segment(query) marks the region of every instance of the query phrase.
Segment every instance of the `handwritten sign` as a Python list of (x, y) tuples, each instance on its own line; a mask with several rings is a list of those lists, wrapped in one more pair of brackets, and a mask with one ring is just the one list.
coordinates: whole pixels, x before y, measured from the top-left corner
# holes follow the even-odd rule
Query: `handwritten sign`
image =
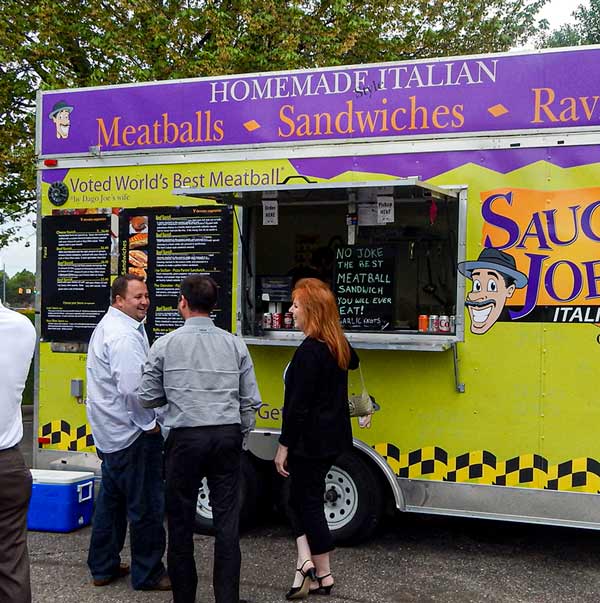
[(390, 196), (381, 196), (377, 198), (377, 224), (386, 224), (394, 222), (394, 201), (393, 196), (389, 195)]
[(383, 246), (350, 246), (337, 248), (334, 281), (334, 291), (337, 297), (342, 327), (353, 330), (383, 330), (389, 327), (392, 320), (393, 308), (393, 296), (394, 254), (392, 248)]

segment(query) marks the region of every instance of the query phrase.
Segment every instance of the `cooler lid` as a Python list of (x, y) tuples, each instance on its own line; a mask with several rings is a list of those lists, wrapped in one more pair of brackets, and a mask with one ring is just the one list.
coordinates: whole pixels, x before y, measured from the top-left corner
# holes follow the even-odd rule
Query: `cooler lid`
[(30, 469), (34, 483), (57, 484), (69, 484), (95, 478), (93, 472), (70, 471), (48, 470)]

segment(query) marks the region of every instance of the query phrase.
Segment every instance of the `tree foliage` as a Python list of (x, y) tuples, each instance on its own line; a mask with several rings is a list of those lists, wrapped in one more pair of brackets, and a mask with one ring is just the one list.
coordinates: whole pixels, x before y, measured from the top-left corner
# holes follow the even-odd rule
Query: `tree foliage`
[(536, 14), (547, 0), (452, 0), (212, 0), (27, 0), (3, 0), (0, 23), (0, 247), (16, 234), (6, 224), (32, 210), (35, 204), (35, 90), (52, 89), (179, 78), (421, 58), (503, 51), (522, 43), (537, 32)]
[[(34, 292), (35, 288), (35, 275), (31, 272), (27, 270), (23, 270), (10, 277), (0, 269), (0, 298), (6, 304), (12, 307), (29, 307), (33, 305), (35, 296)], [(5, 291), (6, 299), (2, 299)]]
[(589, 0), (589, 7), (581, 4), (573, 11), (572, 15), (575, 19), (574, 25), (566, 24), (542, 36), (539, 47), (558, 47), (600, 44), (600, 0)]

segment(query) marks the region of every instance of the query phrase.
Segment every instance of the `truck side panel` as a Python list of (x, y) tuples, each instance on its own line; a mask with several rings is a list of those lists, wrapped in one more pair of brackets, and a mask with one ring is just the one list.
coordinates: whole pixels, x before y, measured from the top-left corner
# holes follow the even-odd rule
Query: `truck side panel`
[[(367, 386), (381, 406), (370, 430), (355, 430), (355, 435), (381, 454), (400, 478), (597, 493), (600, 452), (593, 427), (599, 419), (591, 388), (598, 329), (591, 320), (561, 323), (521, 320), (500, 321), (483, 336), (467, 332), (464, 345), (458, 346), (460, 376), (467, 386), (464, 395), (456, 392), (451, 353), (360, 350)], [(468, 185), (467, 259), (476, 258), (484, 246), (485, 224), (481, 207), (491, 193), (520, 191), (520, 200), (565, 190), (576, 205), (580, 190), (596, 188), (600, 147), (544, 148), (329, 158), (276, 162), (282, 174), (345, 182), (416, 174), (436, 185)], [(41, 356), (40, 437), (49, 430), (56, 440), (44, 450), (90, 450), (81, 406), (71, 400), (57, 404), (56, 400), (67, 395), (67, 380), (83, 375), (83, 356), (51, 353), (43, 343)], [(259, 427), (276, 429), (280, 424), (280, 409), (283, 398), (282, 373), (291, 356), (292, 348), (251, 347), (265, 405), (260, 412)], [(99, 169), (81, 170), (82, 177), (101, 179), (112, 173), (162, 174), (171, 182), (174, 172), (188, 176), (225, 172), (241, 178), (251, 169), (268, 175), (273, 163), (245, 161), (240, 163), (136, 166), (109, 172)], [(554, 262), (564, 262), (554, 271), (556, 293), (565, 300), (575, 283), (566, 263), (576, 256), (585, 236), (580, 228), (578, 240), (543, 252)], [(532, 212), (524, 203), (520, 235), (528, 234), (519, 253), (539, 254), (543, 223), (529, 225)], [(163, 191), (137, 190), (123, 205), (169, 206), (175, 202), (167, 187)], [(581, 268), (588, 294), (597, 277)], [(573, 234), (568, 221), (557, 229), (563, 241)], [(118, 205), (123, 192), (115, 190), (107, 203)], [(73, 198), (70, 207), (83, 206), (87, 202)], [(549, 196), (547, 210), (555, 209)], [(576, 254), (561, 256), (561, 249)], [(567, 301), (558, 307), (570, 307)], [(584, 198), (591, 199), (589, 189)]]

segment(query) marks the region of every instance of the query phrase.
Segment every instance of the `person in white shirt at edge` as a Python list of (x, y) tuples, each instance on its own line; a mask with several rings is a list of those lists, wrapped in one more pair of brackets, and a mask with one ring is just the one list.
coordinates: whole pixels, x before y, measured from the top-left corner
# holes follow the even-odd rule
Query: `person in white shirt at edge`
[(245, 343), (241, 338), (215, 326), (209, 315), (217, 303), (217, 285), (212, 278), (195, 274), (185, 277), (181, 283), (178, 309), (185, 322), (183, 326), (157, 340), (150, 350), (140, 389), (140, 401), (146, 407), (162, 407), (164, 424), (170, 429), (165, 445), (166, 507), (169, 537), (167, 558), (169, 574), (173, 584), (173, 603), (192, 603), (196, 602), (197, 574), (194, 557), (193, 529), (198, 491), (203, 478), (207, 477), (215, 528), (213, 584), (216, 603), (242, 603), (239, 594), (241, 556), (239, 544), (239, 504), (240, 466), (243, 440), (255, 425), (255, 414), (261, 403), (252, 361)]
[[(111, 293), (112, 305), (94, 330), (89, 343), (86, 368), (87, 382), (86, 410), (101, 465), (102, 482), (96, 504), (88, 557), (88, 563), (95, 586), (104, 586), (130, 573), (132, 586), (137, 590), (170, 590), (171, 584), (161, 559), (165, 551), (163, 461), (163, 441), (155, 411), (143, 408), (138, 399), (138, 391), (149, 346), (143, 323), (149, 306), (148, 288), (141, 277), (128, 274), (114, 279)], [(120, 555), (125, 539), (127, 522), (129, 522), (131, 553), (131, 568), (121, 561)]]
[(0, 602), (31, 603), (30, 569), (27, 545), (27, 514), (32, 486), (32, 477), (18, 446), (23, 436), (23, 430), (21, 406), (22, 396), (36, 343), (36, 331), (30, 320), (17, 312), (7, 309), (0, 302), (0, 409)]

